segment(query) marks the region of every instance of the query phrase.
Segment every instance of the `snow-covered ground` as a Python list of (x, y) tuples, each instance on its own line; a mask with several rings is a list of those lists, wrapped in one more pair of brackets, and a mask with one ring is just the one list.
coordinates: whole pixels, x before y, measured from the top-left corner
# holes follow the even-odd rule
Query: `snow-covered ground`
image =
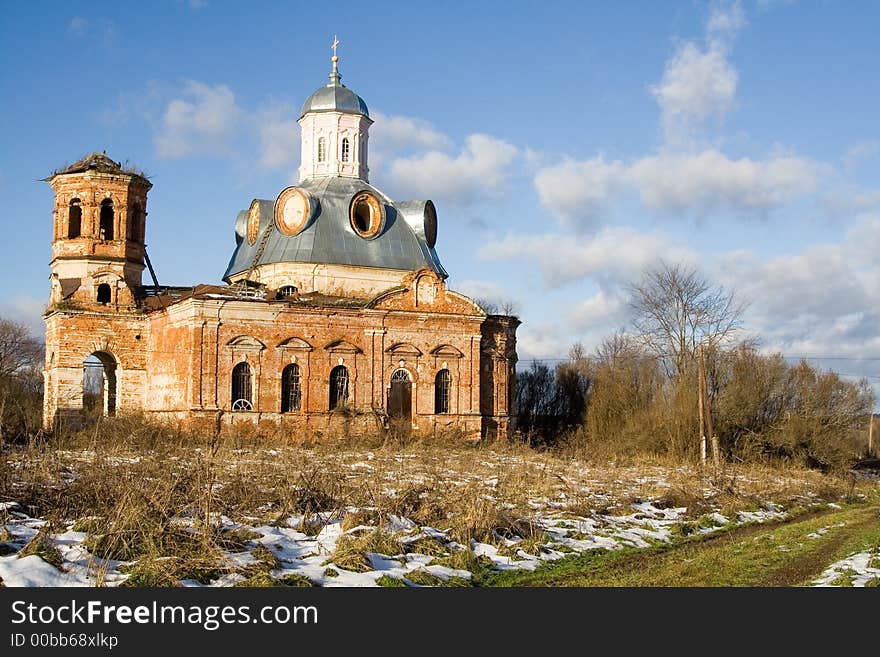
[[(188, 553), (153, 549), (154, 563), (174, 558), (181, 567), (165, 569), (183, 586), (221, 586), (274, 583), (327, 586), (467, 585), (477, 570), (530, 569), (573, 553), (646, 547), (744, 524), (785, 518), (788, 509), (828, 503), (830, 486), (826, 477), (806, 470), (734, 466), (719, 472), (653, 462), (597, 465), (547, 452), (513, 448), (429, 447), (408, 449), (280, 448), (245, 447), (217, 452), (183, 445), (156, 451), (107, 447), (96, 450), (11, 450), (3, 454), (8, 476), (0, 504), (0, 578), (5, 586), (111, 586), (140, 581), (132, 572), (148, 560), (144, 556), (127, 562), (97, 556), (120, 553), (94, 548), (104, 534), (128, 532), (129, 503), (139, 509), (161, 499), (171, 527), (194, 536), (210, 534), (209, 567), (187, 568)], [(204, 500), (210, 498), (212, 511), (205, 522)]]
[[(491, 543), (472, 540), (468, 547), (450, 538), (449, 531), (415, 523), (408, 518), (388, 515), (382, 529), (396, 537), (404, 549), (398, 554), (366, 553), (371, 568), (364, 573), (347, 570), (334, 563), (332, 556), (342, 535), (358, 536), (378, 529), (372, 525), (360, 525), (343, 532), (341, 520), (328, 518), (322, 529), (314, 537), (297, 530), (304, 518), (292, 515), (281, 525), (237, 523), (222, 515), (216, 521), (222, 531), (243, 531), (252, 537), (240, 552), (224, 551), (226, 573), (206, 582), (183, 578), (183, 586), (229, 586), (246, 580), (247, 568), (261, 564), (253, 552), (261, 545), (275, 557), (277, 567), (267, 570), (273, 578), (283, 581), (288, 575), (303, 576), (316, 586), (372, 586), (388, 584), (387, 578), (399, 579), (404, 585), (418, 586), (425, 582), (439, 584), (457, 582), (466, 585), (473, 575), (469, 570), (442, 565), (445, 558), (470, 550), (484, 568), (533, 570), (542, 562), (596, 549), (640, 548), (671, 541), (676, 534), (695, 532), (708, 533), (726, 526), (784, 518), (786, 514), (778, 507), (739, 513), (733, 520), (716, 512), (702, 517), (698, 522), (686, 521), (686, 507), (660, 509), (648, 502), (632, 503), (630, 513), (619, 515), (595, 513), (585, 517), (565, 513), (541, 514), (535, 517), (532, 538), (495, 536)], [(15, 503), (4, 503), (6, 547), (11, 553), (0, 558), (0, 577), (6, 586), (97, 586), (117, 586), (130, 576), (122, 572), (129, 563), (98, 558), (89, 553), (84, 544), (88, 533), (73, 531), (71, 522), (64, 531), (47, 535), (61, 557), (58, 569), (36, 554), (22, 556), (18, 554), (46, 524), (45, 520), (27, 516)], [(178, 525), (192, 524), (190, 519), (178, 518)], [(420, 544), (429, 538), (429, 555)]]
[(853, 554), (829, 566), (818, 579), (813, 582), (813, 586), (832, 587), (855, 587), (876, 586), (880, 585), (880, 548)]

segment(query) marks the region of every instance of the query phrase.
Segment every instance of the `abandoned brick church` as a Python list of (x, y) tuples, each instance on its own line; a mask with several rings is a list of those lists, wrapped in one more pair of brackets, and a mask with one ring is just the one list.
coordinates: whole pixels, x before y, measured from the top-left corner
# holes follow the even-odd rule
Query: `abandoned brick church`
[(437, 216), (432, 200), (396, 202), (368, 183), (368, 137), (372, 121), (364, 100), (341, 83), (334, 54), (329, 83), (313, 93), (302, 106), (300, 183), (282, 190), (275, 200), (254, 199), (235, 219), (235, 247), (223, 278), (227, 285), (160, 286), (150, 266), (151, 285), (144, 285), (148, 179), (97, 152), (47, 178), (55, 192), (50, 301), (46, 314), (44, 425), (83, 422), (85, 365), (101, 370), (94, 412), (107, 415), (134, 410), (165, 418), (195, 422), (274, 422), (306, 435), (337, 428), (357, 430), (393, 422), (422, 434), (456, 428), (469, 437), (506, 437), (511, 430), (516, 357), (516, 317), (488, 314), (470, 298), (446, 288), (447, 275), (436, 252)]

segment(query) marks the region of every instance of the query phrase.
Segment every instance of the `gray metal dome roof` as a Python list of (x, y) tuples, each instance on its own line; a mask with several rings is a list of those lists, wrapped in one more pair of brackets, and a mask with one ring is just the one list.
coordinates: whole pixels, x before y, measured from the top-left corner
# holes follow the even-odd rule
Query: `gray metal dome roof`
[(361, 97), (341, 83), (341, 78), (334, 62), (333, 69), (330, 75), (330, 83), (318, 89), (306, 100), (301, 109), (300, 118), (308, 112), (317, 112), (334, 111), (357, 114), (369, 117), (368, 107)]
[[(260, 221), (257, 239), (252, 246), (245, 237), (248, 210), (239, 213), (236, 220), (236, 246), (223, 278), (228, 282), (230, 276), (250, 270), (262, 236), (268, 225), (272, 224), (272, 231), (258, 265), (285, 262), (301, 262), (371, 267), (415, 271), (426, 267), (444, 277), (448, 277), (431, 242), (413, 228), (407, 203), (396, 204), (379, 190), (360, 179), (328, 176), (303, 180), (298, 187), (317, 199), (317, 208), (312, 219), (300, 232), (292, 236), (283, 235), (275, 225), (273, 200), (259, 200)], [(361, 238), (351, 227), (349, 209), (353, 197), (361, 191), (370, 191), (383, 203), (386, 216), (384, 225), (378, 235), (370, 239)]]

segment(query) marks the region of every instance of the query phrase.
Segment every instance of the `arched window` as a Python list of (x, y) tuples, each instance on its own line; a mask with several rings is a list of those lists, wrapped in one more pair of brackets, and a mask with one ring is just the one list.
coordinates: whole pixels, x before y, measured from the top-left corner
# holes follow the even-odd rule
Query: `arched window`
[(82, 209), (80, 199), (76, 198), (70, 200), (68, 216), (68, 239), (76, 238), (81, 236), (82, 220)]
[(252, 378), (250, 365), (246, 362), (239, 362), (233, 369), (232, 374), (231, 407), (233, 411), (248, 411), (253, 410), (252, 395)]
[(295, 412), (301, 409), (301, 384), (300, 369), (298, 365), (294, 364), (288, 364), (282, 371), (281, 394), (281, 412), (286, 413)]
[(139, 204), (135, 203), (131, 208), (129, 217), (128, 228), (128, 239), (135, 241), (142, 240), (142, 211)]
[(318, 162), (326, 162), (326, 141), (325, 137), (319, 137), (317, 144), (317, 158)]
[(101, 203), (99, 221), (99, 238), (102, 240), (114, 240), (114, 212), (113, 203), (111, 199), (106, 199)]
[(349, 378), (347, 368), (342, 365), (335, 366), (330, 374), (329, 407), (331, 411), (342, 406), (346, 405), (348, 398), (348, 392)]
[(349, 139), (346, 137), (342, 139), (341, 148), (341, 162), (348, 162), (350, 155), (350, 146)]
[(276, 299), (284, 299), (295, 295), (298, 291), (296, 286), (292, 285), (285, 285), (278, 289), (276, 295)]
[(111, 288), (109, 284), (105, 283), (100, 283), (97, 288), (96, 299), (98, 303), (107, 304), (111, 303)]
[(444, 414), (450, 412), (451, 375), (448, 369), (442, 369), (436, 374), (435, 381), (435, 414)]

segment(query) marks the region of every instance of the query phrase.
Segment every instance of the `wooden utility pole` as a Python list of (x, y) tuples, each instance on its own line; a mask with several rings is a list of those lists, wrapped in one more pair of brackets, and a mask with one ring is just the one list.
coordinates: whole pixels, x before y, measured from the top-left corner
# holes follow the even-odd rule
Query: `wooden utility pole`
[(873, 444), (874, 418), (873, 408), (870, 413), (869, 420), (868, 448), (868, 456), (871, 457), (874, 455)]
[(698, 401), (700, 453), (701, 463), (705, 463), (707, 456), (707, 438), (705, 428), (705, 414), (704, 410), (705, 404), (704, 397), (705, 387), (702, 351), (702, 345), (697, 345), (698, 384)]
[(700, 420), (701, 461), (705, 462), (707, 458), (708, 440), (711, 440), (713, 462), (716, 466), (720, 466), (720, 446), (718, 438), (714, 433), (710, 401), (708, 397), (708, 388), (705, 365), (703, 344), (697, 346), (698, 374), (698, 400)]

